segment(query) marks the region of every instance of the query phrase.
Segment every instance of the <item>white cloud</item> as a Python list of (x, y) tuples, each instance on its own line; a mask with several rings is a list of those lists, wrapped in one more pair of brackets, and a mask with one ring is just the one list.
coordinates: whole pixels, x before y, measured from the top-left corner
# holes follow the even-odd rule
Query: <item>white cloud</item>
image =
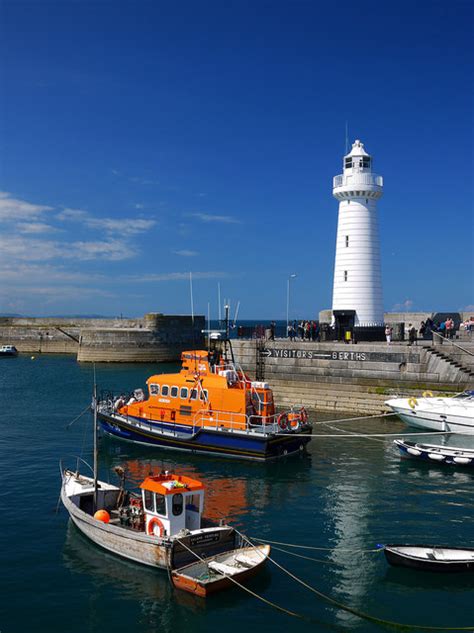
[(117, 261), (128, 259), (135, 256), (136, 252), (128, 243), (118, 239), (111, 239), (100, 241), (90, 241), (62, 242), (18, 236), (0, 236), (0, 260), (7, 262), (11, 260), (28, 261), (46, 261), (54, 259), (77, 259), (83, 261), (96, 259), (100, 260)]
[(0, 221), (5, 221), (14, 222), (20, 220), (29, 220), (41, 217), (45, 212), (54, 210), (52, 206), (33, 204), (13, 197), (7, 192), (0, 192)]
[(70, 282), (75, 283), (86, 283), (107, 281), (107, 279), (104, 275), (87, 272), (80, 272), (70, 271), (61, 266), (55, 266), (50, 264), (18, 263), (14, 265), (8, 263), (4, 265), (0, 265), (0, 278), (3, 284), (13, 284), (17, 285), (43, 282), (47, 279), (50, 284), (57, 282), (62, 283)]
[(139, 219), (141, 218), (133, 219), (91, 218), (86, 219), (86, 225), (92, 228), (102, 229), (108, 233), (118, 233), (125, 236), (135, 235), (147, 231), (156, 224), (156, 220)]
[[(169, 273), (155, 273), (140, 275), (139, 276), (133, 275), (125, 277), (128, 281), (139, 282), (151, 282), (174, 281), (179, 281), (184, 280), (189, 281), (190, 276), (190, 272), (171, 272)], [(229, 272), (211, 271), (209, 272), (192, 272), (192, 280), (207, 279), (221, 279), (230, 277)]]
[(392, 308), (393, 313), (394, 312), (403, 311), (411, 311), (413, 307), (414, 303), (412, 299), (406, 299), (404, 302), (395, 304)]
[(20, 233), (27, 234), (33, 234), (52, 233), (60, 231), (57, 228), (42, 222), (23, 222), (16, 225), (17, 229)]
[(78, 209), (69, 209), (67, 208), (57, 215), (58, 219), (64, 221), (73, 221), (80, 222), (90, 228), (102, 230), (109, 234), (117, 233), (123, 236), (129, 236), (138, 234), (147, 231), (157, 223), (154, 219), (132, 218), (100, 218), (92, 215), (86, 211)]
[(189, 215), (195, 217), (203, 222), (210, 223), (232, 223), (237, 224), (241, 221), (231, 216), (217, 215), (213, 215), (205, 213), (194, 213)]
[(80, 209), (64, 208), (61, 212), (56, 215), (57, 219), (64, 221), (70, 220), (71, 221), (79, 221), (87, 219), (90, 216), (88, 212)]
[(174, 254), (177, 255), (185, 257), (193, 257), (198, 255), (199, 253), (195, 251), (184, 249), (181, 250), (173, 251)]

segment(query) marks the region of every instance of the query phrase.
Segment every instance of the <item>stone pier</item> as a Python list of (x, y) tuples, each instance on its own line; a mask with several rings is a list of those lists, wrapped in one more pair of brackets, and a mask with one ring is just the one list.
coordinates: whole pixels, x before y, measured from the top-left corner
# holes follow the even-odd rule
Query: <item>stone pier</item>
[[(405, 344), (366, 343), (354, 345), (334, 342), (323, 343), (311, 342), (291, 342), (286, 339), (262, 342), (262, 349), (258, 352), (256, 340), (239, 340), (232, 343), (236, 360), (251, 376), (255, 376), (258, 353), (262, 360), (264, 378), (273, 388), (278, 405), (285, 406), (292, 404), (303, 405), (308, 408), (329, 411), (352, 411), (370, 414), (386, 412), (385, 400), (396, 395), (418, 396), (425, 391), (430, 391), (434, 394), (452, 394), (474, 386), (474, 367), (471, 356), (458, 350), (456, 359), (449, 357), (449, 351), (444, 345), (442, 357), (431, 344), (412, 346)], [(470, 349), (474, 352), (474, 344), (469, 344)]]

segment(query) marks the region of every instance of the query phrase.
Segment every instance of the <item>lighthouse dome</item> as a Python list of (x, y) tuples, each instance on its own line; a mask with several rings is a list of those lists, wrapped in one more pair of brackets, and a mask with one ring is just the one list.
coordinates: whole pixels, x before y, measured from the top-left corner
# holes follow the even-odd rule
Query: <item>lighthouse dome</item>
[(364, 144), (358, 139), (353, 143), (351, 151), (345, 156), (349, 157), (360, 156), (364, 156), (368, 157), (370, 156), (366, 151), (364, 147)]

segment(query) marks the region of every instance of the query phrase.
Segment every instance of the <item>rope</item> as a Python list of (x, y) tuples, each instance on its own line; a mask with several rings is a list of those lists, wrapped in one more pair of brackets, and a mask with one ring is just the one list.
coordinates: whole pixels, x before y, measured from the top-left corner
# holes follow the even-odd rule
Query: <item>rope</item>
[(90, 410), (90, 405), (86, 405), (88, 406), (77, 416), (71, 422), (67, 424), (65, 428), (68, 429), (74, 423), (82, 417), (86, 412)]
[[(420, 432), (406, 433), (405, 432), (393, 433), (376, 433), (372, 434), (354, 433), (321, 434), (309, 434), (305, 433), (301, 434), (301, 437), (366, 437), (368, 438), (375, 437), (396, 437), (403, 436), (401, 437), (427, 435), (447, 435), (452, 434), (452, 431), (425, 431)], [(274, 436), (288, 436), (288, 433), (273, 433)], [(471, 435), (468, 433), (456, 433), (456, 435)]]
[[(327, 602), (336, 606), (340, 609), (366, 620), (388, 627), (403, 629), (445, 631), (473, 631), (474, 627), (444, 627), (408, 624), (400, 623), (376, 617), (353, 608), (342, 603), (313, 587), (275, 561), (275, 560), (268, 555), (268, 560), (274, 564), (278, 568), (294, 580)], [(253, 545), (246, 536), (235, 530), (239, 535), (251, 545)]]
[(250, 537), (255, 541), (263, 543), (268, 543), (274, 545), (281, 545), (287, 547), (319, 551), (336, 551), (340, 552), (344, 551), (353, 552), (359, 552), (363, 553), (370, 552), (382, 552), (383, 548), (379, 547), (370, 549), (364, 549), (342, 548), (330, 548), (301, 545), (281, 542), (273, 541), (266, 539), (265, 540), (254, 537)]
[(325, 560), (307, 556), (286, 550), (278, 547), (272, 546), (272, 549), (300, 558), (324, 564), (340, 567), (344, 567), (343, 564), (332, 561)]
[(323, 421), (314, 423), (314, 425), (325, 424), (329, 422), (335, 422), (339, 423), (353, 421), (359, 421), (367, 419), (389, 417), (399, 415), (393, 411), (392, 413), (382, 413), (363, 416), (359, 416), (350, 418), (345, 418), (333, 420)]

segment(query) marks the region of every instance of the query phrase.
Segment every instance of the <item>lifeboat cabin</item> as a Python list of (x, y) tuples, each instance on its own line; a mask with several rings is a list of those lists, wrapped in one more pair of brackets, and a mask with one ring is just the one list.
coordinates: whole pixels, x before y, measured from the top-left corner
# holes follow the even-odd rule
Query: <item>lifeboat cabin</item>
[(145, 529), (147, 534), (152, 536), (167, 537), (173, 536), (183, 530), (195, 531), (201, 529), (201, 518), (203, 510), (204, 488), (202, 483), (185, 476), (166, 473), (160, 475), (147, 477), (141, 484), (143, 508), (145, 516)]
[(275, 415), (275, 408), (272, 391), (266, 382), (250, 381), (244, 373), (236, 370), (234, 364), (223, 361), (215, 362), (212, 354), (205, 351), (182, 352), (182, 370), (176, 374), (164, 374), (151, 376), (147, 381), (149, 396), (146, 400), (143, 393), (137, 390), (128, 402), (119, 402), (118, 411), (126, 415), (156, 421), (191, 425), (214, 424), (221, 428), (246, 429), (248, 421), (251, 425), (260, 425), (272, 422)]

